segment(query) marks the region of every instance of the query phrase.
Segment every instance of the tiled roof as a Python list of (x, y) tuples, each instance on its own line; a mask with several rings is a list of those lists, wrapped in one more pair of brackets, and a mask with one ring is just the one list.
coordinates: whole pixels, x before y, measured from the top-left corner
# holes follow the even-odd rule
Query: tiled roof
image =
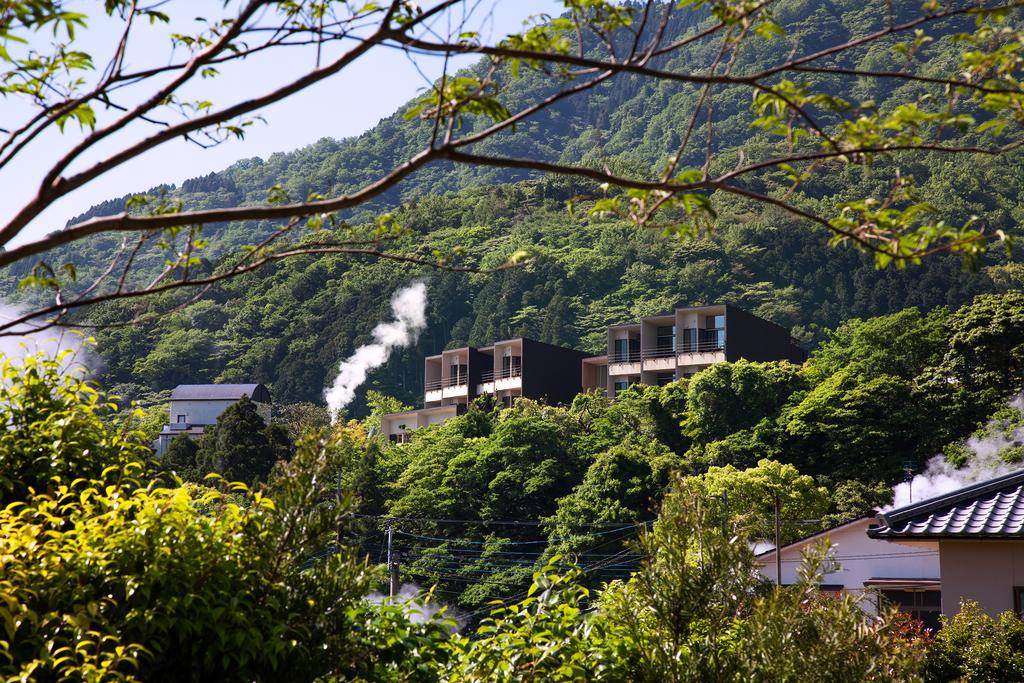
[(261, 384), (199, 384), (197, 385), (179, 385), (172, 391), (171, 400), (177, 401), (186, 400), (240, 400), (243, 395), (260, 402), (269, 402), (270, 398), (268, 390)]
[(868, 535), (874, 538), (911, 538), (918, 539), (959, 538), (1024, 538), (1024, 469), (1007, 475), (986, 481), (879, 515), (880, 526), (868, 529)]

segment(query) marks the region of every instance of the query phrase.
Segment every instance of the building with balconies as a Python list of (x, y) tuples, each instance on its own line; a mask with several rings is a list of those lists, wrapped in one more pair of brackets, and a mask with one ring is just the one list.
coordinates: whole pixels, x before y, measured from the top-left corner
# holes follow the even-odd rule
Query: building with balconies
[(744, 359), (752, 361), (788, 361), (801, 364), (806, 358), (806, 353), (796, 345), (787, 329), (730, 305), (721, 305), (677, 308), (674, 312), (642, 318), (639, 322), (610, 326), (607, 331), (607, 354), (586, 359), (582, 363), (581, 384), (585, 390), (599, 390), (611, 397), (633, 384), (663, 385), (693, 375), (714, 363)]
[(423, 409), (385, 415), (381, 419), (381, 430), (391, 441), (404, 442), (412, 430), (426, 425), (439, 423), (464, 412), (469, 403), (478, 396), (489, 395), (505, 407), (510, 407), (516, 398), (524, 397), (551, 404), (568, 403), (580, 392), (580, 364), (587, 355), (578, 351), (525, 338), (517, 338), (495, 342), (489, 346), (451, 349), (425, 359)]

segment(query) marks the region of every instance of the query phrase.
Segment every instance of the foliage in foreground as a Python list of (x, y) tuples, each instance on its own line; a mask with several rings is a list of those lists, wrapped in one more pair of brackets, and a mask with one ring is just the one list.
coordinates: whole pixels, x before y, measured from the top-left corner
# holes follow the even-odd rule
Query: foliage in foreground
[(272, 497), (235, 484), (214, 489), (152, 477), (155, 472), (141, 459), (137, 435), (110, 433), (99, 413), (103, 405), (94, 390), (73, 373), (62, 374), (58, 362), (30, 357), (22, 366), (4, 365), (4, 393), (8, 458), (23, 454), (22, 466), (4, 469), (11, 482), (0, 515), (0, 624), (0, 676), (30, 680), (135, 677), (143, 680), (264, 679), (285, 670), (307, 679), (360, 659), (349, 646), (350, 610), (368, 590), (372, 574), (348, 548), (305, 569), (303, 564), (313, 548), (322, 548), (338, 534), (337, 520), (347, 501), (331, 501), (327, 511), (318, 482), (330, 453), (324, 442), (308, 441), (288, 470), (288, 478), (269, 489)]
[(986, 682), (1013, 681), (1024, 680), (1024, 620), (1012, 612), (1004, 612), (995, 619), (984, 613), (975, 601), (963, 601), (959, 612), (951, 619), (943, 618), (943, 626), (935, 638), (935, 643), (929, 651), (926, 671), (928, 680), (937, 682), (955, 680)]
[(679, 480), (666, 499), (658, 522), (640, 543), (649, 558), (630, 580), (612, 584), (595, 596), (579, 586), (577, 573), (555, 574), (551, 567), (538, 573), (525, 601), (497, 609), (471, 636), (452, 639), (454, 655), (442, 678), (458, 681), (512, 680), (561, 681), (596, 680), (623, 681), (917, 681), (924, 651), (917, 642), (904, 638), (893, 612), (873, 621), (858, 608), (854, 597), (822, 596), (816, 590), (820, 577), (809, 569), (821, 561), (824, 547), (808, 558), (798, 584), (775, 592), (759, 580), (745, 536), (724, 534), (700, 496)]
[[(53, 447), (52, 474), (39, 489), (17, 481), (22, 500), (5, 499), (0, 519), (0, 676), (23, 680), (401, 680), (405, 681), (564, 680), (906, 680), (915, 678), (919, 659), (883, 620), (872, 625), (850, 600), (819, 599), (813, 590), (818, 578), (808, 573), (799, 586), (772, 594), (757, 579), (744, 537), (725, 535), (696, 495), (679, 480), (652, 532), (643, 537), (641, 551), (649, 558), (633, 578), (594, 593), (581, 585), (581, 572), (552, 566), (538, 573), (526, 599), (498, 608), (469, 636), (453, 635), (445, 620), (413, 618), (420, 605), (375, 604), (365, 598), (375, 585), (376, 574), (346, 541), (352, 502), (338, 494), (332, 475), (350, 456), (335, 443), (370, 445), (362, 434), (347, 436), (347, 425), (332, 439), (307, 437), (289, 462), (280, 463), (261, 492), (212, 480), (216, 488), (184, 483), (134, 458), (137, 441), (131, 433), (115, 438), (99, 415), (97, 395), (75, 374), (61, 375), (58, 362), (30, 358), (23, 368), (7, 365), (5, 377), (11, 417), (41, 396), (49, 396), (69, 427), (67, 448)], [(38, 446), (38, 430), (12, 429), (5, 435), (10, 445), (28, 449)], [(101, 469), (87, 477), (71, 478), (68, 467), (87, 452)], [(44, 405), (32, 418), (45, 425), (51, 417)], [(40, 477), (36, 469), (24, 468), (10, 476)]]

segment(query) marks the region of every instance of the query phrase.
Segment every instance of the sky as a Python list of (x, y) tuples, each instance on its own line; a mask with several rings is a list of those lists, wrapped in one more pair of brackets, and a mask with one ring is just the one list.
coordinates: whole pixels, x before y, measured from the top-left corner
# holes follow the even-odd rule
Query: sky
[[(146, 190), (162, 183), (175, 183), (223, 169), (238, 160), (294, 150), (326, 137), (341, 138), (358, 135), (388, 116), (441, 74), (443, 63), (439, 58), (417, 58), (415, 65), (403, 51), (383, 48), (372, 50), (346, 70), (261, 112), (266, 122), (249, 127), (244, 141), (231, 141), (208, 150), (176, 139), (102, 176), (53, 205), (7, 247), (18, 245), (63, 227), (69, 219), (101, 201)], [(312, 49), (294, 48), (250, 58), (237, 68), (225, 69), (219, 78), (199, 82), (185, 93), (192, 99), (212, 101), (217, 108), (259, 94), (315, 65), (316, 55)], [(82, 135), (72, 123), (62, 135), (53, 130), (24, 149), (15, 162), (0, 171), (0, 224), (6, 222), (35, 192), (44, 173)], [(195, 32), (195, 16), (217, 17), (221, 3), (210, 0), (170, 0), (160, 8), (177, 19), (169, 27), (144, 25), (128, 44), (127, 61), (130, 67), (140, 68), (167, 63), (171, 55), (169, 32)], [(466, 7), (476, 7), (470, 25), (493, 39), (520, 29), (525, 18), (541, 13), (557, 14), (560, 4), (552, 0), (467, 0)], [(76, 36), (75, 46), (93, 55), (96, 63), (104, 66), (123, 32), (121, 22), (101, 15), (89, 18), (89, 28)], [(72, 172), (150, 131), (152, 128), (134, 125), (70, 168)], [(0, 100), (0, 128), (12, 128), (34, 111), (13, 98)], [(54, 38), (51, 32), (34, 35), (27, 48), (47, 48)], [(99, 2), (80, 0), (70, 4), (93, 16)], [(464, 57), (449, 66), (464, 66), (473, 60)], [(126, 96), (142, 94), (128, 90)], [(446, 30), (444, 23), (434, 28)]]

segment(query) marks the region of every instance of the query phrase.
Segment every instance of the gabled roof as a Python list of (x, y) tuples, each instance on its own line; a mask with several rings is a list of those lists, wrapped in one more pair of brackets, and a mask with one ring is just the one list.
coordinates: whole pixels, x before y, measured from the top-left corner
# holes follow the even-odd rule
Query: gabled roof
[(922, 539), (1024, 538), (1024, 469), (879, 515), (879, 526), (868, 530), (869, 537), (884, 539)]
[(187, 385), (183, 384), (176, 387), (172, 392), (171, 401), (192, 400), (239, 400), (244, 396), (248, 396), (252, 401), (267, 403), (271, 401), (269, 390), (262, 384), (203, 384)]
[[(842, 521), (835, 525), (824, 530), (812, 532), (789, 543), (783, 545), (780, 549), (784, 552), (788, 549), (794, 547), (804, 545), (812, 541), (818, 540), (835, 532), (843, 530), (872, 518), (869, 516), (862, 516)], [(774, 556), (775, 550), (773, 546), (755, 553), (758, 559), (769, 556)]]

